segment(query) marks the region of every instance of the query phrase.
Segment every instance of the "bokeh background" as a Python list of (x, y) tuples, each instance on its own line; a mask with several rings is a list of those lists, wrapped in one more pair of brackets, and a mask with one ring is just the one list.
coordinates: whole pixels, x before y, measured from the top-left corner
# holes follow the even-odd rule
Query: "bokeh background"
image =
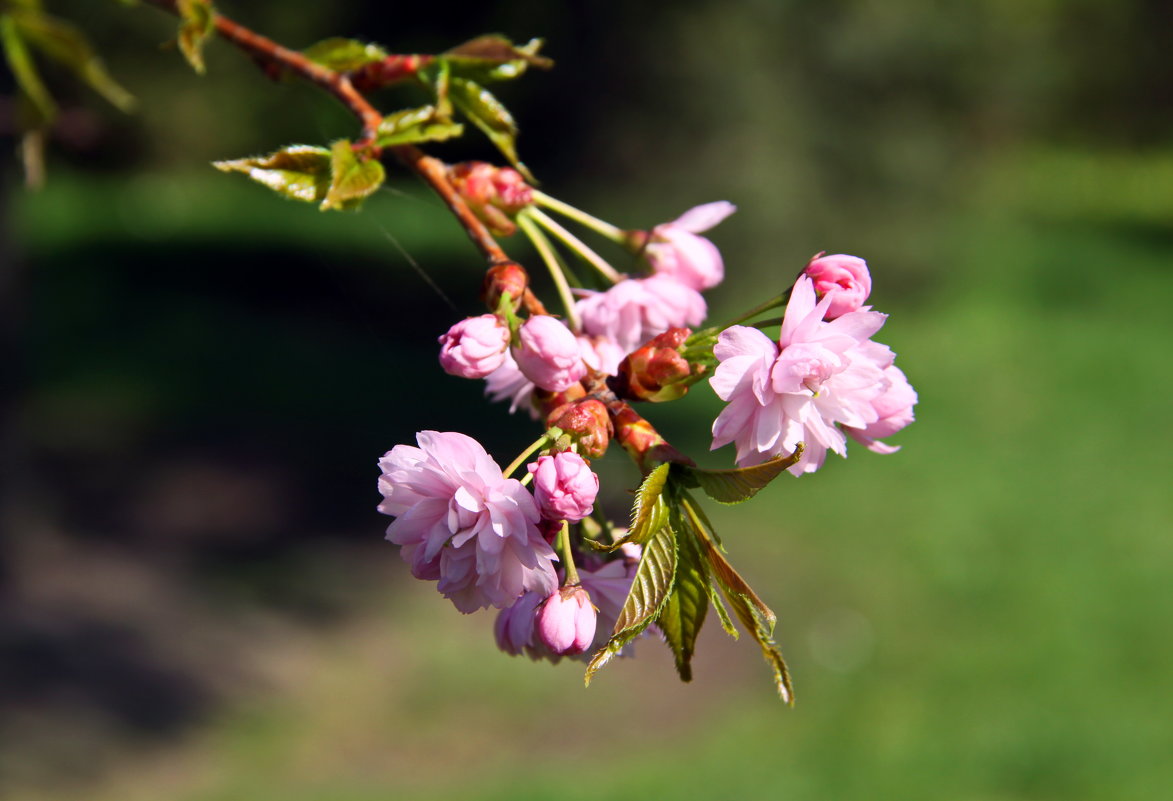
[[(496, 652), (488, 613), (465, 617), (406, 571), (376, 515), (375, 458), (424, 427), (473, 433), (504, 463), (536, 435), (531, 424), (480, 402), (480, 388), (435, 370), (435, 336), (476, 307), (480, 260), (438, 202), (401, 172), (358, 214), (324, 214), (208, 168), (208, 161), (353, 135), (352, 122), (332, 100), (303, 85), (271, 83), (228, 45), (212, 43), (202, 79), (165, 47), (174, 21), (151, 8), (62, 0), (47, 5), (85, 26), (141, 109), (125, 118), (51, 73), (67, 111), (50, 149), (47, 187), (24, 192), (14, 158), (4, 158), (0, 246), (0, 796), (16, 800), (353, 801), (432, 799), (1160, 799), (1173, 787), (1170, 420), (1173, 277), (1173, 71), (1169, 4), (1153, 0), (523, 2), (437, 4), (222, 2), (223, 11), (295, 48), (336, 33), (379, 41), (400, 52), (436, 52), (483, 32), (545, 37), (558, 67), (499, 89), (522, 124), (521, 153), (550, 192), (626, 227), (650, 227), (701, 201), (731, 199), (741, 210), (712, 234), (726, 255), (729, 280), (708, 297), (719, 319), (780, 290), (816, 250), (863, 255), (873, 268), (875, 306), (892, 314), (882, 334), (921, 395), (917, 423), (895, 438), (904, 450), (884, 458), (859, 450), (802, 479), (783, 478), (747, 506), (710, 510), (735, 562), (775, 610), (799, 695), (795, 709), (777, 703), (755, 645), (730, 641), (710, 620), (690, 686), (676, 680), (666, 649), (650, 638), (583, 690), (579, 666), (535, 664)], [(647, 411), (673, 441), (709, 465), (727, 464), (729, 453), (706, 453), (716, 401), (703, 385), (683, 401)], [(608, 456), (609, 508), (622, 518), (635, 472)], [(475, 137), (437, 151), (450, 160), (493, 156)], [(415, 99), (388, 91), (385, 109)]]

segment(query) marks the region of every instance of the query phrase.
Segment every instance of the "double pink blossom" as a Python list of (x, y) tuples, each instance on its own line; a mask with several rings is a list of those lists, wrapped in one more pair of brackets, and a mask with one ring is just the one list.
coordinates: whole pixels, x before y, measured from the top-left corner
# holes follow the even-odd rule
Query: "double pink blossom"
[(692, 208), (674, 221), (658, 225), (652, 230), (644, 252), (655, 273), (671, 277), (694, 290), (708, 289), (720, 283), (724, 275), (723, 260), (717, 247), (708, 239), (697, 235), (717, 225), (737, 209), (734, 205), (726, 201), (717, 201)]
[(538, 531), (539, 512), (533, 497), (518, 480), (504, 478), (501, 469), (478, 442), (460, 433), (425, 431), (417, 434), (418, 447), (397, 445), (380, 460), (379, 490), (385, 497), (378, 510), (396, 518), (387, 528), (387, 539), (401, 547), (401, 554), (417, 578), (438, 581), (438, 589), (463, 613), (490, 606), (501, 608), (512, 605), (525, 590), (548, 595), (558, 586), (553, 562), (557, 557)]
[(707, 309), (704, 299), (698, 291), (668, 275), (657, 275), (641, 279), (625, 279), (604, 292), (586, 292), (576, 305), (585, 334), (603, 337), (617, 345), (625, 354), (635, 349), (656, 335), (675, 327), (695, 327), (704, 321)]
[(533, 394), (535, 386), (520, 370), (510, 352), (506, 351), (502, 365), (486, 377), (485, 394), (493, 401), (510, 400), (510, 413), (514, 413), (520, 408), (524, 408), (533, 419), (538, 419), (539, 414), (533, 402)]
[(827, 296), (817, 303), (812, 280), (804, 275), (795, 283), (776, 344), (754, 327), (734, 326), (721, 333), (713, 352), (720, 363), (709, 381), (717, 395), (729, 403), (713, 424), (713, 449), (732, 442), (736, 444), (738, 465), (754, 465), (780, 454), (792, 452), (801, 441), (804, 445), (803, 457), (789, 470), (796, 475), (820, 468), (828, 450), (846, 456), (845, 428), (866, 439), (874, 451), (889, 447), (873, 441), (876, 436), (886, 436), (911, 422), (914, 396), (900, 386), (904, 376), (892, 367), (894, 353), (869, 338), (882, 327), (887, 315), (869, 311), (850, 312), (828, 323), (823, 319), (834, 298)]
[(536, 315), (529, 318), (518, 331), (519, 346), (514, 349), (514, 358), (521, 372), (538, 387), (553, 392), (564, 391), (584, 377), (586, 373), (579, 344), (574, 334), (562, 323), (551, 315)]
[(570, 450), (549, 455), (545, 455), (528, 465), (528, 470), (533, 476), (533, 492), (543, 519), (579, 522), (590, 514), (599, 488), (599, 479), (582, 457)]
[(813, 282), (817, 298), (831, 297), (825, 316), (825, 320), (833, 320), (845, 314), (859, 310), (864, 304), (871, 292), (871, 277), (865, 261), (857, 257), (843, 254), (819, 255), (811, 260), (803, 271)]
[(509, 346), (510, 334), (509, 328), (494, 314), (486, 314), (475, 317), (469, 317), (455, 324), (439, 339), (441, 350), (439, 359), (442, 367), (449, 374), (466, 378), (484, 378), (496, 370), (503, 364)]

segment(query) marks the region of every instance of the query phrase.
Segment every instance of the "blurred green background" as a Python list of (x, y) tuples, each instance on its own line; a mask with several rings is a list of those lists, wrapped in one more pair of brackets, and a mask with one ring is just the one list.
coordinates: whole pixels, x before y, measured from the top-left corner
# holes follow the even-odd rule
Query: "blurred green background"
[[(713, 317), (723, 319), (783, 287), (814, 251), (849, 252), (870, 261), (876, 307), (892, 314), (882, 334), (920, 394), (917, 423), (894, 439), (904, 450), (883, 458), (858, 449), (812, 476), (782, 479), (747, 506), (710, 510), (734, 562), (779, 615), (778, 638), (796, 676), (797, 707), (778, 704), (754, 644), (730, 641), (710, 620), (690, 686), (677, 682), (666, 649), (650, 638), (583, 690), (579, 665), (534, 664), (496, 652), (488, 613), (465, 617), (406, 571), (374, 511), (377, 456), (425, 427), (469, 432), (506, 462), (536, 435), (533, 425), (480, 402), (480, 388), (435, 370), (435, 336), (476, 307), (480, 260), (438, 202), (402, 172), (359, 214), (324, 214), (208, 168), (209, 161), (354, 134), (345, 112), (307, 86), (270, 83), (242, 55), (214, 42), (202, 79), (160, 45), (174, 35), (173, 20), (150, 8), (61, 0), (48, 6), (84, 25), (141, 108), (126, 118), (50, 73), (67, 112), (50, 147), (47, 187), (30, 195), (6, 158), (0, 233), (0, 413), (0, 795), (11, 799), (372, 801), (376, 799), (1164, 799), (1173, 783), (1170, 422), (1173, 267), (1173, 77), (1167, 2), (1086, 0), (468, 3), (388, 9), (384, 3), (227, 2), (222, 10), (296, 48), (333, 34), (366, 37), (401, 52), (435, 52), (483, 32), (545, 37), (558, 66), (499, 90), (522, 124), (521, 153), (549, 192), (625, 227), (650, 227), (699, 202), (728, 198), (741, 210), (712, 234), (726, 255), (728, 282), (708, 295)], [(708, 465), (728, 464), (730, 453), (707, 454), (707, 429), (719, 406), (704, 385), (683, 401), (647, 410), (668, 437)], [(621, 519), (635, 473), (609, 455), (607, 506)], [(493, 156), (471, 136), (436, 151), (449, 160)], [(412, 102), (411, 93), (387, 92), (383, 108)]]

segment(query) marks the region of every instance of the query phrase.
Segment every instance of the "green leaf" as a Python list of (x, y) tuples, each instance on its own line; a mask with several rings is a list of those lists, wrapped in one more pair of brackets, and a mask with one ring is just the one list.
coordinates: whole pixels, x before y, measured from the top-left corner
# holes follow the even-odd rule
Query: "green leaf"
[(663, 496), (670, 470), (670, 464), (665, 463), (652, 470), (645, 478), (636, 492), (632, 513), (632, 518), (628, 534), (606, 548), (606, 550), (615, 550), (628, 543), (644, 544), (664, 526), (669, 522), (669, 508)]
[(446, 120), (439, 120), (436, 106), (428, 105), (421, 107), (402, 111), (386, 116), (378, 127), (375, 146), (382, 147), (443, 140), (459, 136), (463, 133), (463, 125)]
[(77, 77), (122, 111), (130, 111), (135, 103), (134, 97), (112, 78), (82, 32), (70, 23), (36, 12), (21, 12), (13, 15), (20, 32), (28, 43), (46, 56), (70, 69)]
[(188, 62), (199, 75), (206, 71), (203, 56), (204, 44), (214, 30), (214, 12), (210, 0), (177, 0), (176, 9), (181, 19), (178, 37), (179, 48)]
[[(780, 651), (772, 639), (776, 616), (722, 555), (706, 531), (696, 530), (699, 536), (697, 541), (709, 566), (712, 575), (740, 622), (759, 644), (766, 660), (772, 667), (777, 691), (782, 700), (792, 705), (794, 697), (788, 669)], [(691, 499), (684, 499), (684, 505), (691, 503)]]
[(591, 678), (625, 646), (646, 629), (660, 613), (672, 589), (676, 572), (677, 556), (676, 535), (670, 525), (665, 524), (645, 546), (630, 592), (621, 610), (612, 635), (607, 644), (595, 654), (588, 666), (584, 681), (589, 685)]
[(464, 114), (486, 135), (513, 166), (529, 181), (533, 179), (527, 168), (518, 160), (516, 150), (517, 126), (512, 116), (503, 104), (491, 93), (478, 84), (468, 79), (452, 76), (448, 82), (448, 96), (453, 104)]
[(320, 203), (325, 199), (330, 188), (331, 168), (331, 151), (325, 148), (305, 145), (291, 145), (265, 156), (259, 156), (233, 160), (213, 162), (213, 166), (224, 172), (240, 172), (287, 198), (308, 202)]
[(332, 144), (330, 155), (330, 185), (325, 197), (320, 206), (321, 210), (346, 210), (358, 208), (364, 200), (377, 190), (383, 183), (385, 176), (383, 165), (377, 158), (369, 158), (364, 161), (360, 160), (348, 140), (340, 140)]
[(21, 94), (28, 102), (21, 126), (23, 130), (47, 127), (57, 115), (57, 107), (42, 80), (15, 19), (12, 14), (0, 14), (0, 42), (4, 47), (5, 56)]
[(678, 673), (685, 683), (691, 680), (691, 659), (695, 650), (695, 642), (707, 614), (711, 585), (705, 563), (700, 556), (695, 538), (684, 528), (684, 521), (674, 514), (673, 518), (677, 536), (678, 563), (673, 587), (656, 622), (673, 653)]
[(762, 464), (750, 467), (724, 470), (706, 470), (678, 464), (676, 471), (685, 486), (701, 488), (708, 496), (722, 504), (735, 505), (751, 498), (785, 470), (799, 461), (803, 452), (803, 444), (799, 443), (794, 452), (787, 456), (779, 456)]
[(520, 76), (531, 66), (547, 70), (554, 65), (552, 60), (537, 54), (544, 42), (540, 39), (533, 39), (524, 46), (517, 47), (508, 39), (499, 35), (484, 35), (464, 43), (446, 52), (443, 57), (450, 63), (454, 74), (478, 82), (509, 80)]
[(303, 50), (302, 54), (312, 61), (339, 72), (348, 72), (356, 70), (368, 64), (387, 59), (388, 53), (377, 45), (340, 37), (333, 37), (318, 42)]

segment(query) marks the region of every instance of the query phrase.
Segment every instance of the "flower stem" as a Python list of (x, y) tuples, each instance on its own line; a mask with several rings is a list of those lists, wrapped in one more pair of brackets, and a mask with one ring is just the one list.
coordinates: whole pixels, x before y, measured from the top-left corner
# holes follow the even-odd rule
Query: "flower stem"
[(562, 528), (558, 538), (558, 548), (563, 560), (566, 571), (566, 580), (563, 586), (574, 586), (580, 584), (580, 579), (574, 562), (573, 555), (570, 545), (569, 526), (568, 522), (564, 520), (562, 524)]
[(532, 219), (551, 233), (598, 271), (605, 278), (613, 284), (623, 281), (623, 276), (593, 250), (548, 215), (536, 208), (531, 208), (528, 212)]
[(566, 312), (567, 320), (570, 328), (574, 333), (578, 333), (582, 327), (574, 306), (574, 302), (568, 283), (551, 245), (526, 212), (517, 215), (516, 221), (533, 245), (548, 268)]
[(791, 289), (787, 289), (786, 291), (728, 322), (718, 327), (721, 330), (737, 325), (757, 315), (765, 312), (774, 308), (782, 307), (788, 303), (791, 293)]
[(535, 189), (532, 193), (532, 197), (535, 203), (565, 216), (577, 222), (607, 238), (619, 244), (626, 244), (628, 239), (627, 232), (615, 226)]
[[(556, 437), (551, 437), (551, 432), (547, 431), (545, 434), (533, 443), (524, 451), (515, 458), (503, 472), (503, 477), (508, 478), (536, 452), (544, 447)], [(560, 429), (557, 433), (561, 434)]]

